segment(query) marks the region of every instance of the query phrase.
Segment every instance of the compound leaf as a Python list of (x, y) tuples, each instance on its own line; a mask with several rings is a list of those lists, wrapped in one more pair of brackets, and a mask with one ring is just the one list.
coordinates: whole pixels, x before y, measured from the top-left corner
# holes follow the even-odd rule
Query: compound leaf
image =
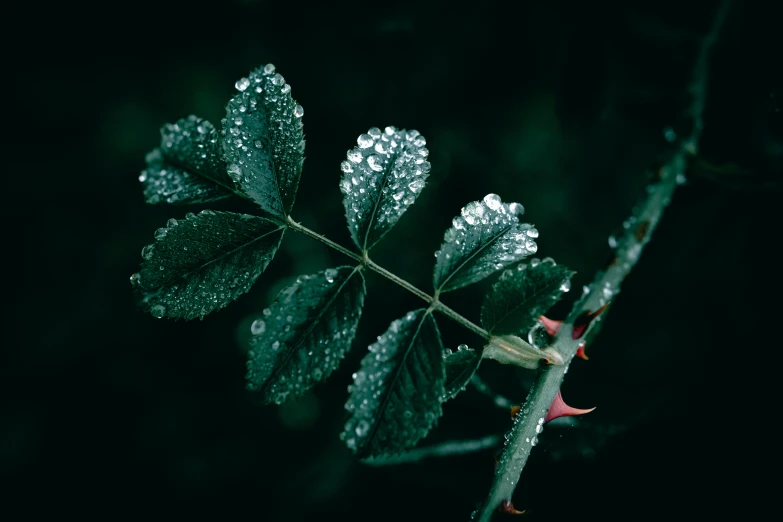
[(445, 384), (444, 401), (453, 398), (465, 388), (478, 368), (482, 358), (480, 353), (472, 349), (465, 347), (460, 347), (457, 352), (449, 353), (444, 356), (445, 372)]
[(563, 293), (570, 288), (570, 279), (575, 273), (564, 266), (556, 264), (550, 257), (542, 262), (535, 258), (529, 263), (519, 264), (516, 268), (504, 271), (484, 300), (481, 312), (481, 323), (488, 332), (498, 335), (527, 333), (540, 317), (562, 297)]
[(131, 276), (131, 281), (140, 297), (142, 306), (156, 317), (191, 319), (204, 316), (222, 308), (248, 290), (269, 263), (276, 252), (284, 230), (278, 223), (251, 215), (206, 210), (196, 215), (189, 213), (184, 220), (169, 220), (167, 227), (155, 231), (156, 242), (142, 249), (143, 264), (140, 271)]
[(300, 396), (315, 384), (326, 379), (337, 367), (351, 346), (361, 314), (366, 290), (360, 267), (343, 266), (329, 269), (314, 275), (300, 276), (295, 283), (282, 290), (270, 307), (251, 324), (251, 349), (249, 353), (247, 380), (249, 389), (261, 392), (267, 402), (281, 403)]
[(398, 130), (390, 125), (383, 132), (374, 127), (358, 137), (356, 147), (348, 151), (346, 159), (340, 164), (343, 175), (340, 183), (348, 226), (355, 244), (363, 251), (368, 250), (374, 245), (393, 227), (424, 187), (431, 167), (427, 159), (428, 151), (424, 146), (427, 140), (416, 131)]
[(234, 184), (228, 176), (226, 163), (222, 160), (222, 148), (221, 141), (214, 126), (207, 120), (192, 115), (173, 124), (166, 124), (161, 129), (161, 145), (146, 155), (146, 168), (141, 172), (139, 179), (143, 185), (146, 202), (152, 204), (164, 203), (177, 204), (188, 204), (214, 201), (231, 196)]
[(421, 309), (410, 313), (401, 319), (393, 321), (387, 331), (378, 337), (378, 341), (369, 347), (369, 352), (362, 360), (360, 370), (354, 374), (353, 384), (349, 387), (350, 395), (345, 407), (351, 415), (341, 436), (348, 447), (363, 457), (396, 454), (412, 447), (428, 433), (442, 413), (441, 401), (444, 393), (445, 374), (441, 339), (435, 320), (427, 310)]
[(496, 194), (489, 194), (481, 201), (472, 202), (462, 208), (461, 216), (454, 218), (452, 227), (446, 231), (441, 249), (436, 253), (437, 259), (434, 272), (434, 286), (437, 293), (457, 289), (479, 281), (495, 272), (536, 252), (537, 248), (534, 238), (538, 237), (538, 231), (530, 225), (519, 222), (518, 215), (524, 212), (524, 208), (518, 203), (504, 204)]
[(228, 175), (265, 211), (285, 220), (290, 212), (294, 202), (302, 170), (305, 143), (301, 119), (304, 110), (291, 98), (291, 88), (271, 63), (252, 71), (248, 77), (239, 79), (235, 85), (240, 92), (229, 101), (226, 108), (226, 117), (223, 121), (224, 137), (223, 143)]

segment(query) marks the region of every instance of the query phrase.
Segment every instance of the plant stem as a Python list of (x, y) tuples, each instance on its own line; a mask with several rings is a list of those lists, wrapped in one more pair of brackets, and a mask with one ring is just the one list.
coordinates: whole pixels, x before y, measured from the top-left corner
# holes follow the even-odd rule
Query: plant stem
[(461, 315), (432, 296), (423, 291), (377, 264), (366, 256), (362, 256), (342, 246), (296, 222), (289, 215), (288, 220), (288, 226), (293, 229), (321, 242), (351, 258), (371, 270), (399, 285), (425, 301), (434, 309), (458, 323), (486, 340), (490, 340), (490, 333)]
[[(696, 153), (699, 138), (703, 127), (702, 116), (705, 105), (709, 53), (725, 20), (730, 1), (724, 0), (716, 12), (710, 31), (702, 41), (690, 90), (694, 98), (690, 109), (693, 125), (691, 136), (683, 142), (660, 172), (660, 181), (648, 187), (647, 197), (624, 224), (627, 233), (618, 241), (615, 260), (607, 269), (598, 272), (591, 285), (575, 304), (553, 340), (553, 347), (566, 360), (563, 366), (546, 365), (539, 368), (537, 377), (512, 428), (497, 468), (489, 494), (475, 518), (480, 522), (488, 522), (503, 501), (510, 501), (528, 457), (542, 428), (544, 419), (562, 383), (564, 377), (581, 341), (572, 339), (573, 324), (585, 312), (593, 312), (606, 304), (618, 292), (622, 282), (637, 262), (670, 200), (674, 189), (684, 178), (688, 157)], [(598, 316), (590, 324), (580, 339), (585, 339), (597, 333), (602, 317)]]

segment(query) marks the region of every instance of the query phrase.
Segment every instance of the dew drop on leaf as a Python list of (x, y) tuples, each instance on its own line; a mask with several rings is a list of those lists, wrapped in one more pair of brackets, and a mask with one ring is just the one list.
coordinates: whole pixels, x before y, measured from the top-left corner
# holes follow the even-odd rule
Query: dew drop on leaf
[(266, 322), (260, 319), (256, 319), (251, 325), (251, 334), (255, 335), (263, 334), (266, 328)]
[(235, 83), (235, 85), (236, 89), (240, 91), (245, 91), (248, 87), (250, 84), (249, 78), (244, 77), (240, 79)]
[(160, 304), (155, 304), (157, 305), (153, 305), (150, 309), (151, 314), (156, 318), (163, 318), (166, 312), (166, 308), (164, 305)]

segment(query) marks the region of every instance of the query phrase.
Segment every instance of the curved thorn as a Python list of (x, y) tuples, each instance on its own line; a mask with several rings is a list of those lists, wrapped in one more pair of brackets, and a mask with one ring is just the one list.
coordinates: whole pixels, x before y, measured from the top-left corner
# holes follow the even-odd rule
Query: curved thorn
[(562, 398), (560, 390), (559, 389), (545, 417), (544, 422), (548, 422), (554, 419), (565, 416), (571, 416), (585, 414), (593, 411), (595, 407), (588, 409), (578, 409), (567, 405)]
[(513, 504), (510, 500), (503, 500), (497, 509), (501, 512), (510, 514), (519, 515), (526, 513), (524, 510), (520, 511), (515, 508)]
[(562, 325), (564, 321), (558, 320), (553, 320), (546, 317), (542, 315), (539, 319), (541, 323), (545, 328), (547, 332), (550, 336), (554, 336)]

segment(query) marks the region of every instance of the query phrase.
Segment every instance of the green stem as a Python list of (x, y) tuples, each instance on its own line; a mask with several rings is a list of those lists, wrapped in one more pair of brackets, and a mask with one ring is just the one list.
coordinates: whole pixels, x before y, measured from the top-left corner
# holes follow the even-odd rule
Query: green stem
[[(615, 260), (607, 269), (598, 272), (592, 284), (574, 306), (555, 336), (552, 347), (564, 358), (565, 365), (547, 365), (539, 368), (537, 377), (509, 434), (488, 495), (474, 520), (481, 522), (489, 522), (493, 514), (504, 501), (510, 502), (522, 471), (543, 427), (543, 421), (562, 383), (565, 373), (579, 346), (580, 340), (571, 338), (575, 321), (586, 312), (593, 312), (608, 303), (612, 296), (618, 293), (621, 284), (638, 261), (671, 198), (680, 178), (686, 170), (688, 157), (695, 154), (702, 129), (702, 115), (705, 104), (709, 52), (726, 18), (730, 0), (724, 0), (715, 15), (711, 30), (703, 40), (696, 63), (691, 91), (694, 97), (690, 113), (694, 121), (691, 136), (683, 142), (661, 171), (661, 180), (649, 187), (647, 196), (629, 221), (626, 234), (618, 241)], [(580, 338), (589, 340), (600, 328), (605, 312), (593, 320)]]
[(490, 340), (490, 334), (485, 330), (458, 313), (434, 297), (430, 295), (372, 261), (366, 254), (362, 256), (344, 247), (298, 223), (289, 216), (287, 222), (290, 228), (319, 241), (328, 246), (340, 252), (373, 271), (402, 287), (427, 302), (431, 308), (443, 314), (486, 340)]

